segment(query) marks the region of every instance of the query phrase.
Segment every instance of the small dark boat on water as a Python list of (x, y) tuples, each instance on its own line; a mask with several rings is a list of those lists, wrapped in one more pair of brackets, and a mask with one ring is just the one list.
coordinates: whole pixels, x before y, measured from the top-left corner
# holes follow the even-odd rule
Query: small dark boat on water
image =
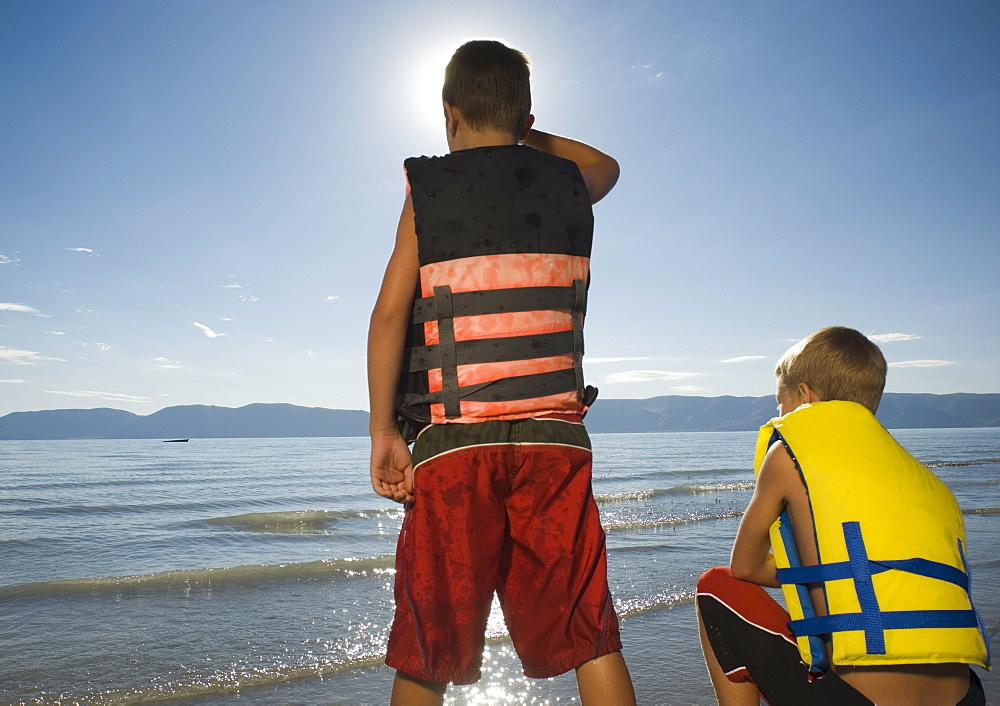
[(166, 443), (182, 443), (187, 442), (190, 440), (186, 438), (182, 438), (184, 439), (171, 439), (163, 440), (165, 444)]

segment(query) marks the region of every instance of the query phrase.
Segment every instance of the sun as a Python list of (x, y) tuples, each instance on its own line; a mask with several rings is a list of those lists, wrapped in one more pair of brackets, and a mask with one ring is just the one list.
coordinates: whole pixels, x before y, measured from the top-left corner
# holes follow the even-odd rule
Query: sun
[(412, 106), (414, 122), (419, 123), (421, 129), (432, 130), (443, 134), (444, 124), (441, 94), (445, 68), (459, 42), (454, 44), (439, 44), (414, 58), (409, 89), (410, 99), (408, 103)]
[(444, 39), (432, 42), (427, 50), (414, 56), (411, 66), (408, 103), (413, 109), (413, 121), (425, 130), (432, 130), (437, 134), (443, 134), (444, 122), (441, 95), (445, 69), (455, 50), (465, 42), (481, 39), (490, 39), (510, 44), (503, 38), (491, 36), (471, 36), (455, 33)]

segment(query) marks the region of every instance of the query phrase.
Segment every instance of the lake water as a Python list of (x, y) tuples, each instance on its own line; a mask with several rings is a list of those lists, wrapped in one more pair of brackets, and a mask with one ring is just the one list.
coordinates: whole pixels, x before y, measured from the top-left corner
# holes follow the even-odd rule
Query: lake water
[[(371, 492), (367, 471), (367, 438), (308, 438), (304, 439), (200, 439), (174, 444), (145, 440), (0, 441), (0, 701), (8, 703), (132, 702), (165, 699), (220, 703), (385, 703), (393, 673), (380, 665), (392, 613), (393, 550), (403, 511)], [(624, 649), (641, 704), (712, 703), (712, 693), (699, 652), (693, 605), (693, 582), (706, 567), (726, 563), (741, 513), (752, 493), (753, 432), (594, 435), (594, 485), (608, 537), (610, 582), (622, 623)], [(947, 430), (902, 430), (893, 434), (951, 487), (965, 512), (975, 600), (995, 645), (1000, 612), (1000, 428)], [(476, 685), (449, 689), (451, 704), (554, 703), (576, 700), (573, 674), (549, 680), (524, 679), (497, 611), (493, 612), (482, 681)], [(1000, 694), (998, 679), (981, 672), (989, 694)]]

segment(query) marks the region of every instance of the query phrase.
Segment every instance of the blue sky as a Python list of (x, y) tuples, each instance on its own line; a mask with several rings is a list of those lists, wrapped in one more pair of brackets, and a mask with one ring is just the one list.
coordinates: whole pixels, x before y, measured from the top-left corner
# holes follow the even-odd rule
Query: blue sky
[(0, 0), (0, 412), (112, 406), (146, 415), (170, 405), (280, 402), (336, 408), (366, 409), (364, 362), (367, 321), (391, 244), (404, 192), (402, 159), (446, 150), (438, 102), (441, 71), (451, 51), (468, 37), (500, 36), (532, 59), (536, 125), (592, 143), (620, 159), (623, 175), (616, 190), (598, 206), (585, 373), (605, 398), (640, 398), (666, 394), (771, 395), (773, 363), (792, 342), (827, 324), (854, 326), (878, 339), (891, 366), (887, 390), (897, 392), (1000, 392), (1000, 4), (989, 0), (881, 2), (822, 1), (528, 2), (348, 2)]

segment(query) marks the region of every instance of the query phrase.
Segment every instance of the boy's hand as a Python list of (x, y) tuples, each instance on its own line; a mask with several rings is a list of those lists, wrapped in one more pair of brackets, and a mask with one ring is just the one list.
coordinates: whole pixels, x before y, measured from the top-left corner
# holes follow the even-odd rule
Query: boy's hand
[(401, 503), (413, 502), (413, 477), (412, 458), (406, 443), (398, 432), (388, 432), (380, 434), (373, 434), (371, 438), (370, 477), (373, 489), (379, 495)]

